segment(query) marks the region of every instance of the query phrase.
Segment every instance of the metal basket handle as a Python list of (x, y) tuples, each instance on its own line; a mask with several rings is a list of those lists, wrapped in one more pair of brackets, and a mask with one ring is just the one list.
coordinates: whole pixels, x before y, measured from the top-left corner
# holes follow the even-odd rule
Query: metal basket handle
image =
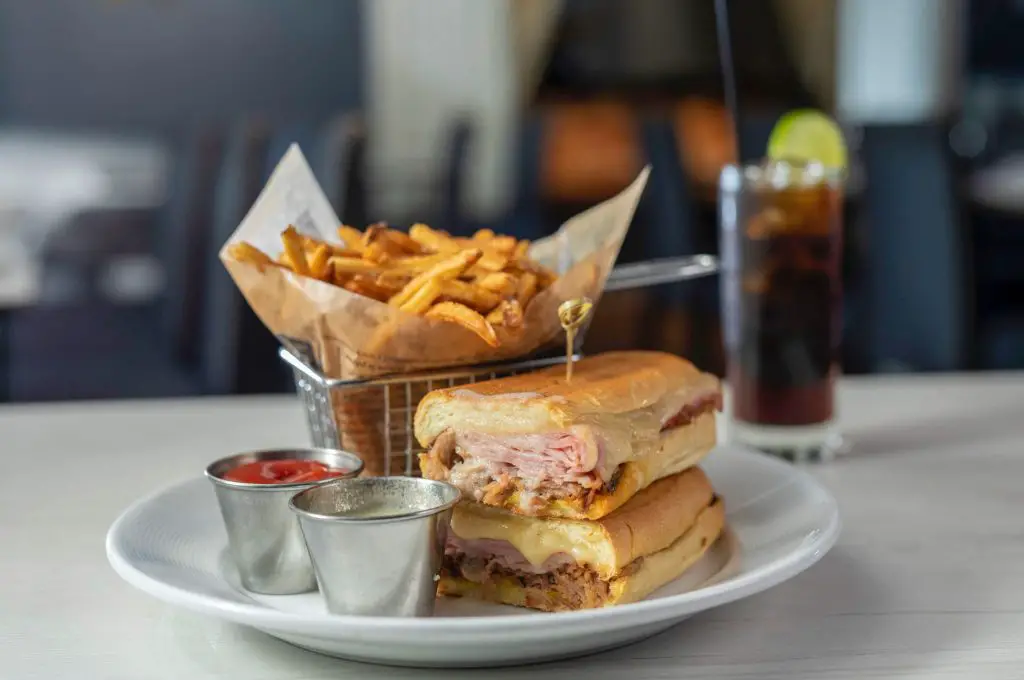
[(719, 263), (717, 257), (705, 254), (659, 259), (617, 266), (611, 272), (606, 282), (604, 291), (626, 290), (661, 284), (678, 282), (710, 275), (719, 272)]

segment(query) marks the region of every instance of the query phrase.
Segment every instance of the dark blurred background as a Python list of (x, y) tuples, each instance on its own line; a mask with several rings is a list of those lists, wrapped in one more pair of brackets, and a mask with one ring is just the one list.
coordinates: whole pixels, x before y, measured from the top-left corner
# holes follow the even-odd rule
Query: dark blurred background
[[(715, 188), (719, 167), (735, 158), (732, 127), (723, 107), (713, 0), (0, 0), (0, 399), (22, 401), (272, 392), (292, 389), (272, 338), (247, 309), (215, 255), (245, 213), (290, 142), (300, 143), (338, 213), (349, 224), (426, 222), (459, 234), (484, 226), (528, 238), (544, 236), (577, 211), (618, 192), (649, 162), (655, 171), (622, 254), (623, 262), (717, 250)], [(1024, 40), (1024, 1), (1005, 0), (732, 0), (743, 144), (763, 150), (773, 122), (786, 110), (809, 105), (834, 112), (848, 131), (855, 159), (846, 212), (844, 369), (849, 373), (1024, 368)], [(602, 301), (586, 350), (647, 346), (681, 353), (714, 370), (722, 370), (716, 280), (610, 294)]]

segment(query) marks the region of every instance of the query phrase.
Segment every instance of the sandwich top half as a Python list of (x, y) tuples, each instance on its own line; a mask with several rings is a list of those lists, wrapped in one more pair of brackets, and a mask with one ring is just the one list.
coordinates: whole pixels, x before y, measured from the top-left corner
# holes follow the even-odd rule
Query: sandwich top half
[(461, 489), (468, 499), (523, 515), (585, 519), (597, 519), (607, 515), (657, 479), (685, 470), (700, 460), (715, 444), (714, 412), (722, 407), (719, 380), (673, 354), (653, 352), (613, 352), (583, 359), (575, 365), (571, 382), (566, 382), (564, 366), (555, 366), (538, 372), (431, 392), (420, 402), (415, 419), (415, 435), (427, 452), (420, 456), (421, 471), (428, 478), (448, 481)]

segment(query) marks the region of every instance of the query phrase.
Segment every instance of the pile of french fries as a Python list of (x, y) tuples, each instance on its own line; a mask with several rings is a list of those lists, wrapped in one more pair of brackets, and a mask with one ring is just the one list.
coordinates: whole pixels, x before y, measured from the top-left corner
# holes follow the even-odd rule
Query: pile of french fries
[(495, 326), (515, 330), (522, 327), (525, 309), (535, 296), (554, 282), (555, 274), (528, 258), (529, 242), (482, 229), (469, 238), (457, 238), (423, 224), (414, 224), (407, 233), (377, 223), (362, 230), (347, 226), (338, 228), (340, 243), (329, 243), (301, 234), (291, 225), (282, 232), (283, 253), (276, 260), (248, 242), (237, 242), (229, 246), (230, 255), (237, 260), (263, 266), (285, 267), (298, 274), (333, 284), (408, 312), (458, 324), (474, 332), (491, 347), (501, 345)]

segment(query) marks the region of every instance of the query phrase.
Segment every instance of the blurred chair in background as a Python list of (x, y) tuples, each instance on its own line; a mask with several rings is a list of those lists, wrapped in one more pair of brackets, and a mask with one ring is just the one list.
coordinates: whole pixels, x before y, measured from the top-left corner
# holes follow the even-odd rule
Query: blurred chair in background
[[(361, 2), (314, 3), (299, 10), (284, 0), (262, 2), (185, 0), (168, 4), (85, 2), (62, 0), (28, 3), (0, 0), (0, 39), (2, 43), (0, 125), (32, 127), (31, 132), (77, 150), (76, 136), (139, 137), (181, 156), (171, 182), (166, 216), (151, 206), (130, 206), (112, 215), (103, 201), (64, 224), (59, 234), (48, 241), (46, 259), (54, 273), (64, 273), (49, 290), (58, 292), (59, 307), (20, 310), (13, 319), (14, 399), (48, 399), (153, 396), (259, 389), (258, 384), (282, 384), (261, 376), (273, 369), (261, 365), (241, 373), (222, 352), (226, 346), (249, 352), (248, 317), (233, 317), (221, 284), (210, 306), (226, 311), (223, 327), (203, 304), (208, 288), (228, 279), (220, 264), (210, 265), (221, 242), (211, 231), (215, 179), (221, 169), (218, 126), (251, 114), (265, 114), (272, 120), (322, 120), (359, 106), (362, 98)], [(162, 266), (166, 290), (147, 289), (148, 299), (123, 299), (123, 285), (109, 286), (111, 262), (147, 258)], [(216, 212), (235, 216), (226, 228), (232, 230), (256, 194), (239, 189), (235, 211), (224, 205), (230, 190), (219, 192)], [(242, 161), (254, 170), (256, 191), (261, 186), (268, 161), (266, 148)], [(118, 164), (132, 154), (112, 154), (86, 160), (119, 170)], [(228, 329), (232, 320), (242, 324), (234, 345)], [(310, 137), (309, 154), (321, 148), (323, 140)], [(42, 176), (35, 184), (54, 185), (56, 177)], [(254, 345), (268, 334), (257, 324)], [(187, 131), (210, 128), (196, 139)], [(214, 339), (204, 338), (209, 326)]]
[(464, 117), (454, 121), (448, 145), (447, 163), (442, 173), (441, 183), (442, 201), (440, 222), (437, 226), (449, 230), (462, 231), (463, 207), (466, 201), (464, 196), (467, 183), (468, 162), (473, 140), (473, 132), (470, 120)]
[(872, 371), (922, 371), (963, 370), (966, 366), (970, 322), (967, 309), (972, 294), (967, 265), (970, 255), (960, 209), (959, 196), (944, 124), (875, 125), (864, 128), (861, 152), (866, 179), (862, 200), (866, 249), (865, 292), (867, 296), (869, 359)]
[[(649, 184), (638, 208), (640, 218), (646, 229), (642, 235), (642, 259), (648, 260), (707, 252), (707, 243), (702, 244), (698, 221), (699, 217), (694, 192), (697, 185), (684, 169), (679, 153), (680, 145), (672, 118), (665, 112), (646, 116), (640, 126), (646, 160), (652, 167)], [(705, 332), (709, 319), (713, 322), (717, 314), (716, 282), (714, 278), (661, 286), (649, 291), (643, 325), (647, 335), (642, 340), (644, 347), (686, 353), (700, 366), (710, 366), (711, 357), (706, 356), (707, 343), (696, 342), (696, 337)]]
[(974, 246), (972, 254), (973, 277), (976, 281), (974, 313), (977, 332), (972, 349), (972, 367), (1000, 370), (1024, 370), (1024, 100), (1020, 96), (1024, 75), (1024, 51), (1020, 37), (1024, 32), (1024, 8), (1021, 4), (975, 1), (966, 3), (965, 48), (962, 53), (965, 81), (960, 89), (962, 99), (949, 139), (970, 174), (969, 222)]
[(544, 134), (543, 123), (539, 116), (527, 113), (520, 122), (514, 176), (515, 186), (513, 191), (514, 201), (510, 213), (509, 232), (522, 238), (539, 239), (549, 233), (542, 214), (541, 187), (541, 162)]
[[(89, 303), (120, 296), (145, 296), (152, 293), (146, 283), (121, 285), (110, 279), (117, 276), (120, 265), (136, 261), (142, 266), (154, 264), (151, 259), (156, 243), (159, 206), (136, 208), (95, 208), (77, 212), (46, 238), (41, 254), (43, 273), (43, 294), (48, 303), (65, 304), (83, 302)], [(134, 287), (142, 287), (138, 291), (130, 290)]]
[(974, 354), (975, 366), (982, 369), (1024, 370), (1024, 263), (1024, 203), (1021, 198), (1019, 177), (1024, 176), (1024, 164), (1015, 158), (1003, 164), (1017, 166), (1006, 173), (1000, 167), (996, 172), (982, 174), (979, 184), (1006, 183), (1006, 189), (999, 192), (1003, 196), (989, 195), (973, 209), (974, 242), (974, 271), (977, 279), (976, 314), (978, 332)]
[(215, 245), (212, 241), (213, 217), (217, 180), (222, 165), (225, 142), (223, 129), (218, 125), (201, 126), (189, 135), (177, 155), (161, 232), (161, 253), (165, 268), (163, 324), (173, 355), (186, 365), (195, 366), (201, 353), (198, 340), (202, 333), (206, 275), (206, 255)]
[(251, 310), (219, 259), (218, 251), (249, 211), (278, 162), (293, 143), (299, 145), (338, 215), (344, 220), (362, 225), (365, 196), (362, 192), (365, 139), (363, 128), (355, 114), (339, 114), (324, 125), (306, 122), (271, 125), (263, 119), (249, 119), (238, 124), (231, 132), (217, 179), (211, 245), (204, 251), (206, 260), (204, 322), (199, 343), (203, 350), (198, 364), (205, 393), (224, 394), (280, 392), (292, 389), (291, 376), (277, 356), (278, 341)]
[[(196, 371), (200, 353), (199, 339), (202, 333), (202, 312), (207, 274), (203, 262), (211, 244), (211, 220), (217, 175), (220, 171), (223, 140), (218, 126), (200, 126), (182, 135), (171, 173), (167, 204), (158, 223), (138, 229), (147, 239), (136, 251), (156, 257), (162, 267), (165, 285), (157, 299), (132, 304), (110, 299), (96, 291), (87, 298), (59, 304), (48, 304), (19, 312), (15, 329), (17, 367), (13, 379), (13, 399), (20, 400), (198, 395), (206, 391)], [(96, 246), (84, 250), (100, 263), (110, 253), (124, 252), (123, 240), (121, 245), (107, 249)], [(102, 228), (86, 233), (90, 237), (109, 232)], [(128, 244), (141, 237), (129, 235)]]
[[(415, 222), (424, 222), (458, 236), (471, 235), (475, 230), (485, 227), (524, 238), (533, 239), (543, 236), (543, 232), (538, 230), (539, 218), (532, 214), (525, 216), (519, 213), (520, 206), (535, 206), (536, 202), (529, 198), (519, 196), (508, 213), (484, 223), (469, 215), (466, 209), (467, 202), (469, 175), (472, 171), (472, 156), (476, 133), (470, 116), (464, 115), (454, 119), (445, 135), (442, 148), (440, 170), (436, 178), (429, 178), (431, 199), (416, 208), (416, 212), (405, 217), (394, 226), (406, 227)], [(523, 171), (523, 159), (535, 159), (538, 147), (533, 137), (526, 133), (517, 142), (517, 171), (522, 175), (516, 183), (516, 189), (537, 186), (535, 172), (531, 169)], [(365, 139), (357, 149), (358, 162), (354, 157), (348, 199), (363, 203), (365, 199), (365, 169), (362, 164), (365, 159)], [(371, 216), (363, 221), (345, 218), (347, 223), (356, 224), (377, 221)], [(364, 208), (354, 214), (366, 214)]]
[[(543, 235), (549, 235), (568, 218), (616, 194), (631, 183), (646, 163), (640, 117), (632, 105), (609, 96), (600, 95), (583, 99), (559, 98), (538, 104), (528, 120), (526, 129), (530, 146), (523, 144), (518, 197), (535, 202), (533, 206), (520, 206), (519, 215), (534, 216), (536, 223), (533, 229)], [(651, 290), (633, 290), (611, 293), (603, 297), (588, 332), (587, 352), (595, 352), (616, 349), (656, 346), (661, 324), (653, 322), (650, 316)], [(645, 243), (663, 205), (652, 205), (650, 184), (642, 198), (633, 222), (620, 251), (619, 262), (639, 261), (646, 257)]]
[(362, 227), (368, 222), (366, 201), (367, 197), (365, 165), (366, 161), (366, 138), (365, 125), (358, 114), (345, 113), (328, 122), (323, 138), (320, 180), (327, 196), (339, 218), (344, 222)]
[(198, 340), (202, 349), (199, 360), (199, 374), (205, 393), (221, 394), (280, 391), (286, 383), (284, 370), (276, 357), (277, 341), (250, 309), (218, 257), (219, 247), (230, 237), (258, 196), (266, 177), (268, 153), (272, 134), (266, 121), (251, 119), (237, 124), (229, 134), (216, 186), (211, 246), (202, 256), (206, 261), (203, 335)]

